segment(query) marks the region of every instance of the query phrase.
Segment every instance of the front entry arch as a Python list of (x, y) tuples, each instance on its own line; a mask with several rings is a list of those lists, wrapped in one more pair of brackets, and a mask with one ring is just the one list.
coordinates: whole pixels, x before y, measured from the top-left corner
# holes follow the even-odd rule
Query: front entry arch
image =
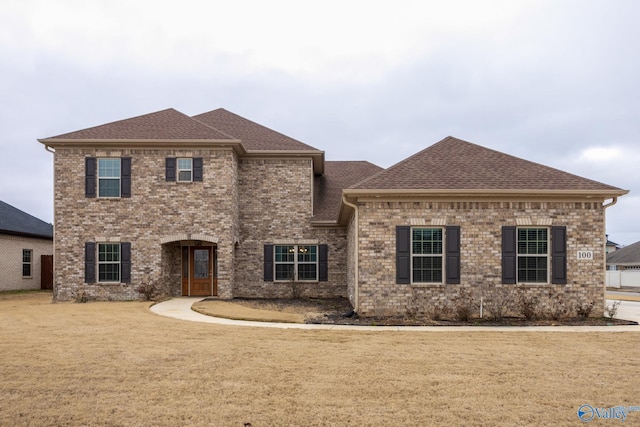
[(216, 251), (214, 246), (182, 246), (182, 296), (217, 296), (216, 260)]

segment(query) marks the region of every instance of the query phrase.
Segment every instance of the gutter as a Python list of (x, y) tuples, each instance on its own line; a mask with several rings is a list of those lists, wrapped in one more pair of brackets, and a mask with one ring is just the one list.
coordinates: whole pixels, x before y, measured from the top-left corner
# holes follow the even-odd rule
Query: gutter
[(358, 289), (359, 279), (359, 222), (358, 209), (357, 205), (348, 202), (345, 195), (343, 195), (342, 200), (344, 204), (354, 209), (355, 221), (355, 263), (354, 270), (355, 268), (354, 297), (354, 310), (357, 314), (359, 307), (359, 291)]

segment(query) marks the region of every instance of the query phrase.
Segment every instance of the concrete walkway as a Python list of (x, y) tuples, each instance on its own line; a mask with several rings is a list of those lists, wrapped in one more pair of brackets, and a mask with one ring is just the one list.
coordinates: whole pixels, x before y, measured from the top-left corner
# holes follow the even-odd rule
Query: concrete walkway
[[(182, 320), (223, 325), (271, 328), (358, 331), (409, 331), (442, 332), (492, 331), (503, 332), (530, 332), (534, 331), (553, 332), (640, 332), (640, 326), (636, 325), (628, 326), (538, 326), (516, 327), (503, 326), (499, 327), (483, 326), (370, 326), (280, 323), (234, 320), (203, 315), (192, 310), (191, 305), (205, 298), (179, 297), (153, 305), (150, 309), (153, 313), (164, 316)], [(623, 301), (620, 306), (617, 317), (640, 322), (640, 303)], [(613, 301), (608, 300), (606, 304), (612, 304)]]

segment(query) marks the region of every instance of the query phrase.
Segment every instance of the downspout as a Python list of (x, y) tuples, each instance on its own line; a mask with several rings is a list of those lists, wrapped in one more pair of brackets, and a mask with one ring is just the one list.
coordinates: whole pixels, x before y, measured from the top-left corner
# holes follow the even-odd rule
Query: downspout
[(354, 209), (355, 231), (355, 263), (354, 267), (355, 271), (354, 294), (354, 310), (357, 314), (359, 307), (359, 294), (358, 290), (359, 278), (359, 225), (358, 210), (357, 205), (351, 203), (346, 200), (346, 196), (343, 195), (342, 201), (346, 205)]
[[(57, 301), (57, 287), (55, 282), (56, 280), (56, 241), (55, 237), (56, 233), (55, 228), (56, 230), (55, 215), (55, 188), (54, 190), (54, 210), (53, 233), (53, 263), (52, 270), (53, 268), (52, 274), (53, 278), (52, 289), (52, 297), (53, 301)], [(54, 186), (55, 184), (55, 149), (52, 149), (49, 145), (44, 145), (46, 151), (51, 152), (54, 156), (54, 166), (53, 170), (54, 180)]]
[[(604, 277), (604, 284), (605, 284), (603, 293), (604, 309), (606, 310), (607, 306), (606, 299), (606, 285), (607, 279), (606, 260), (607, 256), (606, 249), (606, 243), (607, 239), (605, 237), (605, 243), (603, 249), (603, 265), (605, 266)], [(611, 202), (607, 203), (608, 204), (603, 204), (603, 217), (605, 224), (605, 236), (606, 234), (606, 208), (613, 206), (617, 203), (617, 197), (613, 197)]]
[(612, 201), (610, 203), (603, 205), (604, 210), (605, 209), (616, 204), (618, 199), (617, 197), (613, 197)]

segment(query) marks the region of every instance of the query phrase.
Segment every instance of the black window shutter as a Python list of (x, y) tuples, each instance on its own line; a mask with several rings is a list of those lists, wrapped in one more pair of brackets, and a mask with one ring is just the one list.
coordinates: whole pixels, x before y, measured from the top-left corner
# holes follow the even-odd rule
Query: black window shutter
[(264, 245), (264, 282), (272, 282), (273, 280), (274, 267), (273, 254), (273, 245)]
[(97, 161), (95, 157), (85, 157), (85, 197), (90, 198), (96, 198), (96, 194), (97, 176), (96, 178)]
[(446, 233), (446, 284), (460, 284), (461, 277), (460, 276), (460, 226), (447, 226), (445, 231)]
[(85, 242), (85, 274), (84, 283), (96, 283), (96, 242)]
[(198, 158), (193, 158), (192, 162), (193, 170), (193, 181), (203, 181), (203, 158), (201, 157), (196, 157)]
[(566, 242), (566, 226), (555, 226), (551, 228), (552, 262), (552, 284), (567, 284), (567, 265)]
[(411, 230), (409, 226), (396, 226), (396, 283), (401, 284), (409, 284), (411, 281), (410, 274), (411, 240), (410, 236), (411, 234)]
[(517, 271), (516, 266), (517, 262), (516, 243), (516, 226), (502, 226), (502, 282), (505, 284), (515, 284), (517, 279)]
[(177, 160), (173, 157), (169, 157), (165, 159), (165, 175), (166, 181), (176, 181), (176, 174), (177, 164), (176, 166)]
[(131, 157), (125, 157), (121, 159), (121, 197), (126, 198), (131, 198)]
[(328, 244), (322, 244), (318, 246), (318, 267), (319, 271), (318, 275), (319, 281), (323, 282), (328, 281)]
[(120, 244), (121, 252), (121, 272), (120, 283), (131, 283), (131, 242), (123, 242)]

